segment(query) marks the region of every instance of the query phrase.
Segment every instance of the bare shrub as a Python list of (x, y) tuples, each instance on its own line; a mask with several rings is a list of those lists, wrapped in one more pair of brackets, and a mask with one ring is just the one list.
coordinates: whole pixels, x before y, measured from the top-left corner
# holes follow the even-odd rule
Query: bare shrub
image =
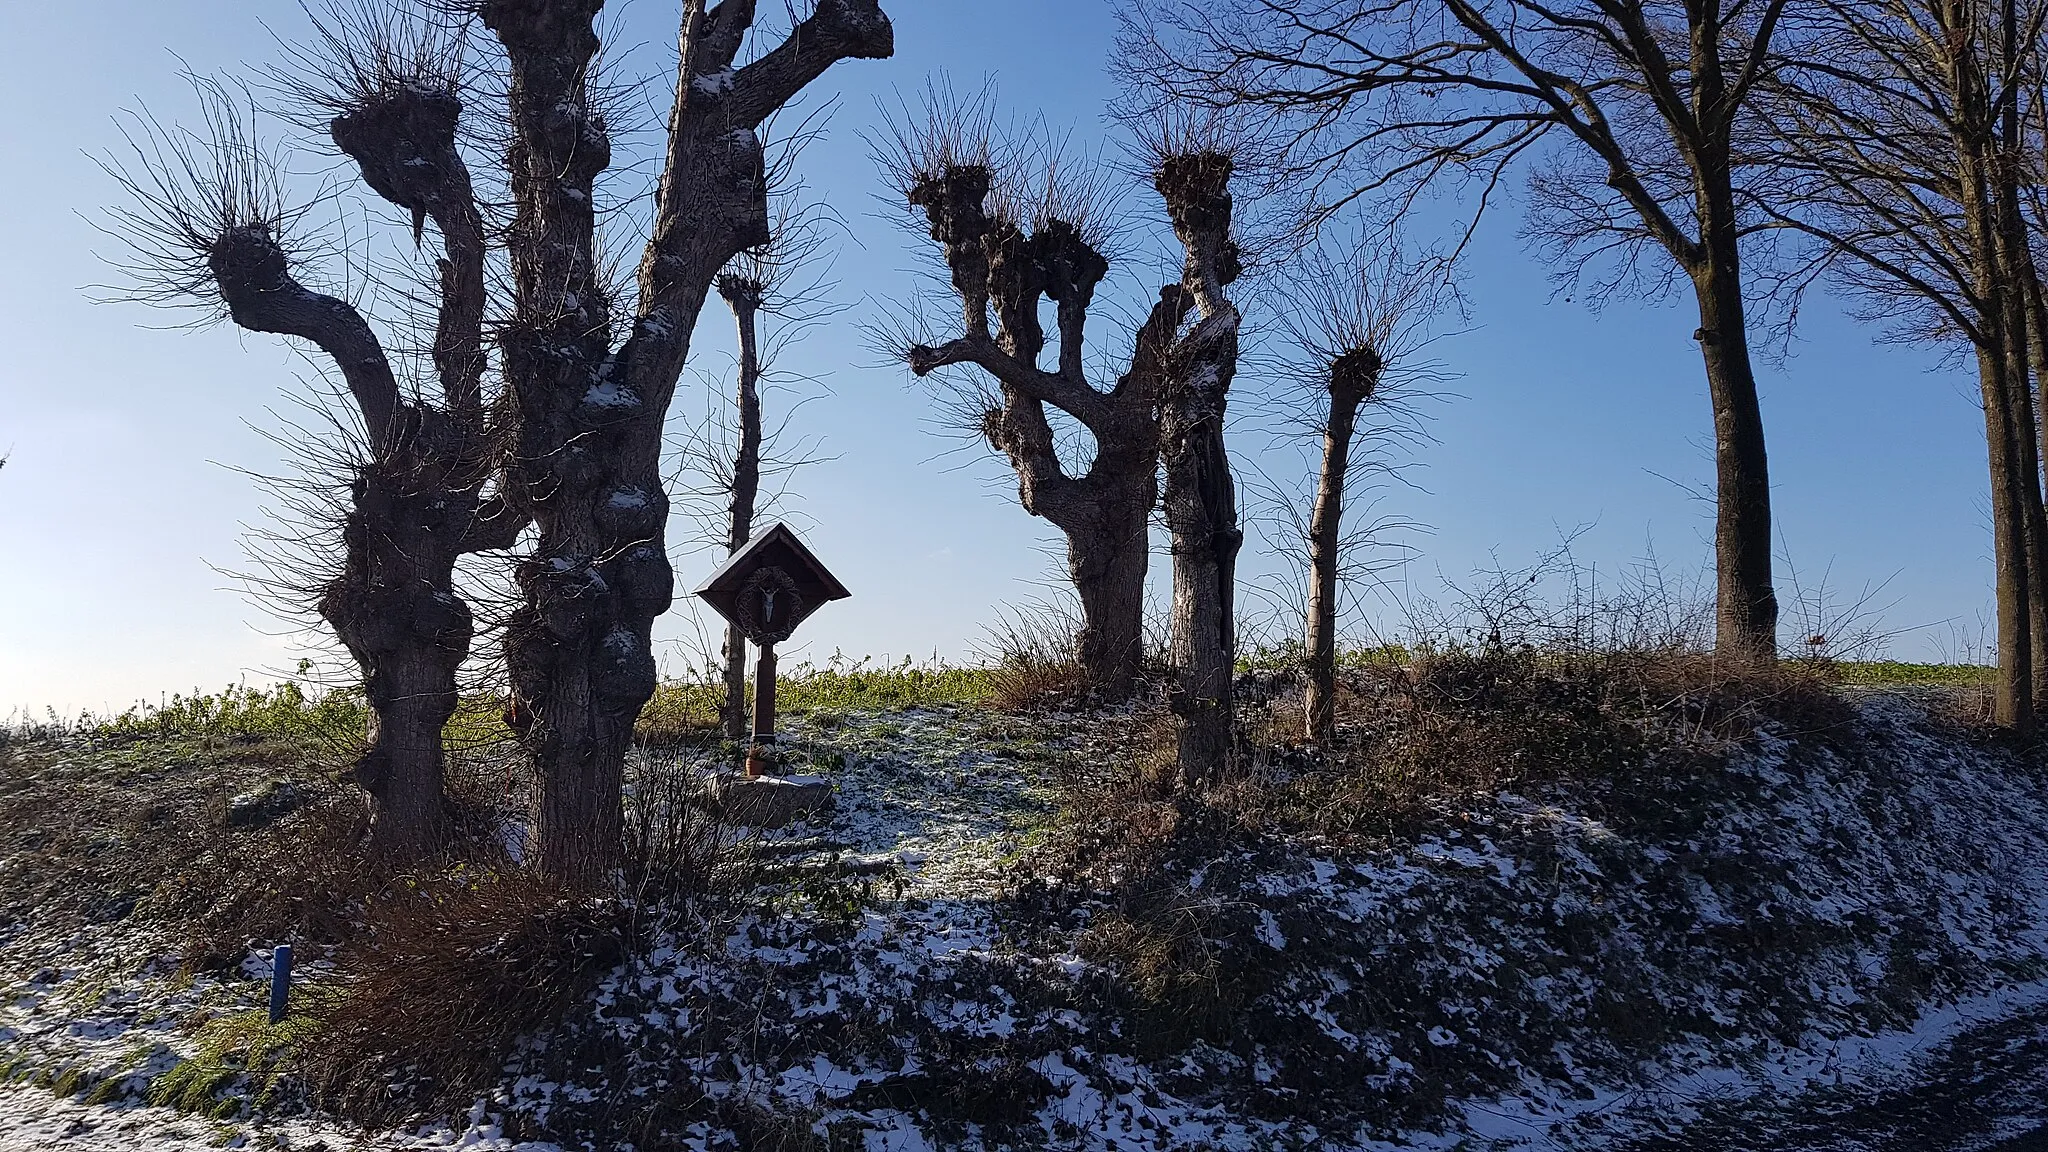
[(642, 749), (629, 761), (629, 794), (626, 809), (626, 855), (628, 882), (635, 908), (650, 911), (657, 919), (672, 915), (690, 900), (708, 893), (728, 890), (748, 855), (738, 830), (721, 822), (706, 796), (706, 783), (699, 762), (683, 751)]
[(397, 1118), (428, 1109), (466, 1104), (471, 1094), (498, 1082), (519, 1037), (559, 1019), (624, 953), (625, 907), (615, 901), (578, 897), (530, 872), (510, 870), (473, 875), (461, 871), (378, 901), (370, 907), (360, 938), (338, 957), (342, 993), (320, 1004), (318, 1040), (303, 1053), (303, 1073), (324, 1101), (363, 1118)]
[(287, 941), (317, 945), (337, 944), (351, 935), (363, 901), (389, 878), (366, 859), (362, 845), (370, 813), (358, 797), (335, 787), (313, 797), (288, 818), (263, 829), (239, 833), (226, 828), (225, 801), (213, 816), (201, 847), (159, 892), (164, 913), (189, 918), (182, 962), (192, 971), (217, 971), (235, 968), (260, 943)]
[[(252, 948), (283, 941), (318, 947), (341, 945), (359, 935), (364, 910), (392, 890), (444, 871), (495, 868), (507, 864), (504, 813), (521, 805), (526, 780), (512, 769), (513, 748), (481, 746), (451, 752), (442, 821), (447, 836), (430, 856), (405, 862), (378, 852), (364, 839), (370, 814), (359, 794), (308, 773), (295, 773), (286, 783), (301, 799), (283, 819), (250, 829), (230, 828), (227, 792), (218, 794), (191, 851), (180, 859), (170, 882), (158, 887), (157, 910), (189, 924), (183, 961), (190, 970), (215, 971), (239, 965)], [(281, 743), (258, 743), (217, 753), (224, 759), (261, 763), (272, 770), (303, 759)]]
[(1273, 768), (1212, 800), (1246, 825), (1345, 837), (1404, 837), (1482, 797), (1555, 785), (1631, 786), (1651, 774), (1692, 772), (1695, 759), (1742, 741), (1768, 720), (1795, 734), (1823, 739), (1847, 735), (1851, 716), (1826, 679), (1800, 665), (1766, 666), (1677, 651), (1563, 655), (1526, 647), (1443, 652), (1349, 671), (1339, 680), (1337, 736), (1327, 757), (1276, 755)]

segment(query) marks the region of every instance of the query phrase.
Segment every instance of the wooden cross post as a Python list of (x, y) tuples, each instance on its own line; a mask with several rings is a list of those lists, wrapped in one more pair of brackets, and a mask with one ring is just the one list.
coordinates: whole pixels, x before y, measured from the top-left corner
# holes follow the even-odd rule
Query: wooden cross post
[(755, 677), (755, 690), (752, 738), (745, 764), (746, 776), (755, 777), (769, 774), (776, 740), (776, 658), (773, 644), (762, 644), (759, 648)]
[(770, 776), (776, 743), (776, 645), (790, 636), (798, 624), (824, 603), (848, 597), (849, 593), (785, 525), (778, 523), (756, 536), (735, 553), (696, 592), (759, 648), (755, 680), (753, 730), (745, 761), (745, 772), (748, 777)]

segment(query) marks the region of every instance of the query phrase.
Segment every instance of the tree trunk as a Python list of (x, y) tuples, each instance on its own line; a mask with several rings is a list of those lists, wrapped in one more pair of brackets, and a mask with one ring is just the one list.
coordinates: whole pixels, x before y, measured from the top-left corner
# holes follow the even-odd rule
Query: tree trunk
[[(2022, 140), (2017, 81), (2008, 82), (1999, 115), (2000, 145), (1993, 168), (1997, 234), (1996, 251), (2006, 400), (2019, 457), (2017, 481), (2025, 527), (2024, 556), (2027, 573), (2030, 693), (2034, 713), (2048, 707), (2048, 508), (2044, 508), (2041, 478), (2041, 434), (2033, 391), (2032, 290), (2039, 285), (2020, 199), (2020, 183), (2024, 176), (2020, 151)], [(2008, 0), (2002, 5), (2001, 59), (2009, 63), (2019, 58), (2019, 28), (2015, 4)]]
[[(728, 276), (720, 279), (718, 289), (731, 308), (737, 325), (740, 352), (737, 389), (738, 443), (733, 467), (728, 532), (728, 555), (735, 553), (750, 540), (759, 488), (762, 417), (759, 392), (760, 367), (756, 323), (762, 300), (762, 285), (744, 278)], [(725, 643), (723, 733), (728, 739), (741, 740), (747, 736), (746, 667), (747, 642), (737, 625), (728, 624)]]
[(2025, 433), (2017, 424), (2007, 392), (2007, 373), (1995, 349), (1978, 348), (1980, 391), (1984, 409), (1991, 482), (1999, 671), (1994, 697), (1995, 720), (2022, 733), (2031, 733), (2033, 717), (2031, 629), (2024, 485), (2032, 479), (2023, 475), (2024, 455), (2018, 444)]
[(1179, 767), (1184, 778), (1197, 787), (1221, 776), (1230, 763), (1234, 732), (1235, 562), (1243, 540), (1225, 437), (1227, 402), (1239, 355), (1240, 315), (1224, 291), (1240, 272), (1239, 253), (1230, 235), (1232, 159), (1217, 152), (1198, 151), (1164, 157), (1154, 173), (1154, 185), (1165, 201), (1186, 257), (1178, 293), (1193, 303), (1198, 319), (1170, 350), (1160, 404), (1160, 452), (1165, 465), (1164, 513), (1171, 532), (1174, 567), (1173, 650), (1179, 680), (1172, 702), (1178, 722)]
[(417, 649), (393, 654), (370, 676), (372, 695), (382, 697), (369, 725), (372, 754), (365, 759), (357, 775), (372, 799), (371, 848), (394, 859), (415, 860), (426, 858), (442, 846), (446, 839), (444, 728), (457, 706), (454, 675), (438, 651)]
[[(2038, 492), (2044, 483), (2043, 469), (2048, 469), (2048, 423), (2041, 419), (2043, 401), (2048, 398), (2041, 390), (2041, 382), (2048, 377), (2048, 303), (2044, 298), (2038, 267), (2031, 257), (2030, 246), (2023, 244), (2019, 250), (2025, 265), (2019, 271), (2018, 286), (2024, 305), (2030, 378), (2016, 384), (2026, 406), (2020, 420), (2020, 429), (2035, 428), (2035, 435), (2029, 437), (2032, 456), (2031, 486)], [(2031, 583), (2029, 608), (2032, 686), (2036, 699), (2035, 714), (2048, 707), (2048, 506), (2044, 506), (2043, 513), (2030, 532), (2029, 571)]]
[(1995, 118), (1977, 56), (1961, 44), (1951, 57), (1951, 78), (1957, 109), (1953, 134), (1959, 202), (1968, 236), (1972, 287), (1978, 303), (1976, 348), (1991, 478), (1999, 674), (1994, 693), (1995, 719), (2028, 736), (2033, 728), (2032, 594), (2027, 558), (2030, 524), (2027, 491), (2039, 482), (2025, 467), (2035, 429), (2021, 426), (2009, 353), (2016, 342), (2006, 330), (2011, 314), (2011, 292), (2019, 286), (2009, 282), (2000, 206)]
[(1143, 602), (1150, 555), (1149, 519), (1158, 494), (1156, 479), (1148, 474), (1120, 487), (1106, 487), (1087, 516), (1067, 520), (1068, 564), (1082, 610), (1082, 626), (1077, 641), (1077, 658), (1088, 684), (1109, 700), (1121, 699), (1131, 693), (1141, 670), (1143, 651)]
[(1702, 258), (1692, 269), (1700, 320), (1695, 336), (1702, 352), (1713, 411), (1716, 452), (1716, 652), (1740, 661), (1768, 662), (1776, 660), (1779, 607), (1773, 584), (1771, 497), (1765, 435), (1747, 333), (1734, 202), (1727, 165), (1702, 165), (1699, 196), (1702, 212)]
[(2041, 478), (2040, 428), (2032, 385), (2033, 364), (2028, 284), (2034, 279), (2034, 269), (2026, 243), (2024, 222), (2019, 209), (2017, 188), (2003, 180), (1999, 193), (2000, 238), (1999, 261), (2004, 289), (2002, 310), (2004, 386), (2018, 458), (2017, 486), (2025, 528), (2024, 553), (2026, 566), (2031, 695), (2035, 714), (2048, 708), (2048, 507), (2044, 507)]
[(354, 505), (344, 524), (344, 570), (325, 588), (319, 608), (362, 669), (370, 715), (367, 749), (355, 768), (355, 777), (371, 798), (371, 848), (400, 861), (423, 858), (441, 846), (446, 830), (443, 729), (458, 704), (458, 671), (469, 650), (473, 627), (470, 609), (453, 591), (453, 568), (463, 550), (476, 495), (474, 479), (466, 492), (454, 488), (476, 470), (457, 420), (408, 406), (401, 409), (398, 432), (386, 457), (363, 467), (354, 485)]
[(1305, 738), (1326, 746), (1334, 737), (1340, 544), (1346, 480), (1357, 412), (1369, 392), (1356, 389), (1346, 390), (1333, 380), (1317, 488), (1308, 534), (1310, 580), (1306, 635)]
[[(588, 25), (596, 5), (585, 0), (578, 11), (491, 5), (508, 23), (499, 31), (513, 62), (510, 109), (516, 139), (511, 158), (517, 205), (511, 248), (516, 317), (503, 337), (507, 384), (519, 411), (519, 444), (510, 457), (508, 485), (538, 527), (535, 551), (516, 570), (524, 601), (508, 620), (505, 645), (521, 742), (536, 770), (532, 855), (543, 874), (574, 889), (597, 890), (608, 884), (621, 854), (623, 762), (639, 710), (657, 686), (650, 624), (672, 602), (673, 576), (664, 545), (668, 506), (657, 464), (668, 394), (645, 391), (634, 382), (627, 350), (614, 357), (609, 344), (609, 296), (602, 290), (594, 246), (594, 181), (611, 161), (605, 125), (584, 84), (598, 40)], [(685, 341), (696, 309), (678, 318)]]
[(1172, 658), (1179, 677), (1172, 705), (1178, 720), (1178, 761), (1183, 776), (1196, 785), (1219, 778), (1228, 766), (1233, 736), (1234, 622), (1234, 568), (1243, 533), (1238, 529), (1234, 485), (1224, 442), (1222, 396), (1213, 399), (1193, 394), (1172, 399), (1164, 424), (1165, 483), (1163, 505), (1173, 540)]

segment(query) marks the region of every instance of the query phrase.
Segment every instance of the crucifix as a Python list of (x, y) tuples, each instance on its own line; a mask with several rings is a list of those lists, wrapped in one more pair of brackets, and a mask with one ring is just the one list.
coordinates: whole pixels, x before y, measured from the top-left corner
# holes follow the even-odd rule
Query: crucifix
[(723, 564), (696, 592), (759, 649), (756, 667), (753, 731), (746, 758), (746, 774), (751, 777), (767, 775), (776, 741), (776, 644), (788, 638), (802, 621), (824, 603), (851, 595), (784, 523), (777, 523), (754, 537)]

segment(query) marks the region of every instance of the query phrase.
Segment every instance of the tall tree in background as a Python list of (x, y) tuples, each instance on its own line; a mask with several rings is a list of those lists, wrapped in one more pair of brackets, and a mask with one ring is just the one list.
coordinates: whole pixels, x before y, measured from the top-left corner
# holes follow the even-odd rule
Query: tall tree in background
[(2043, 5), (1976, 0), (1829, 0), (1820, 7), (1822, 44), (1777, 68), (1767, 107), (1781, 186), (1766, 208), (1778, 224), (1816, 238), (1826, 247), (1815, 269), (1829, 271), (1895, 339), (1959, 343), (1975, 353), (1991, 478), (1999, 642), (1998, 719), (2029, 729), (2043, 685), (2037, 677), (2048, 611), (2048, 519), (2044, 521), (2031, 367), (2029, 288), (2036, 282), (2021, 203), (2022, 172), (2038, 169), (2021, 152), (2019, 87), (2039, 69)]
[[(1108, 272), (1100, 177), (1054, 160), (1036, 188), (1020, 173), (997, 171), (984, 112), (932, 105), (924, 122), (901, 124), (878, 159), (940, 246), (962, 311), (960, 332), (942, 341), (916, 330), (901, 338), (895, 351), (919, 377), (969, 365), (996, 382), (993, 389), (956, 376), (953, 401), (991, 447), (1005, 456), (1016, 476), (1025, 511), (1050, 521), (1067, 538), (1069, 570), (1083, 610), (1078, 661), (1092, 686), (1112, 699), (1128, 693), (1137, 677), (1142, 649), (1144, 587), (1149, 558), (1149, 517), (1159, 498), (1159, 412), (1164, 352), (1188, 306), (1178, 289), (1164, 294), (1134, 337), (1128, 370), (1108, 389), (1092, 384), (1086, 368), (1085, 330), (1096, 290)], [(1049, 407), (1086, 429), (1093, 442), (1093, 457), (1078, 475), (1063, 465)], [(1047, 338), (1038, 315), (1043, 298), (1055, 302), (1059, 340), (1056, 367), (1042, 367)]]
[(401, 369), (357, 306), (304, 284), (312, 259), (294, 233), (301, 213), (288, 207), (279, 158), (256, 143), (253, 124), (219, 84), (199, 84), (207, 115), (203, 132), (170, 132), (144, 120), (133, 163), (106, 165), (130, 194), (131, 204), (113, 211), (116, 229), (131, 243), (134, 297), (158, 304), (202, 304), (247, 331), (292, 337), (320, 350), (340, 375), (360, 427), (360, 441), (343, 447), (348, 496), (339, 510), (339, 556), (324, 536), (286, 563), (307, 575), (305, 593), (359, 666), (370, 715), (367, 746), (353, 774), (372, 802), (371, 846), (402, 861), (437, 849), (445, 832), (443, 727), (457, 706), (457, 675), (473, 640), (472, 613), (454, 586), (455, 567), (465, 552), (511, 547), (522, 521), (486, 491), (503, 438), (501, 414), (485, 402), (486, 235), (458, 137), (465, 117), (463, 41), (430, 21), (329, 10), (318, 42), (297, 60), (306, 67), (281, 79), (298, 112), (325, 119), (326, 136), (376, 196), (411, 215), (416, 243), (431, 220), (442, 250), (426, 297), (432, 321), (423, 333), (399, 323), (419, 352), (406, 352)]
[(840, 59), (891, 56), (894, 31), (875, 0), (818, 0), (780, 42), (742, 64), (758, 15), (753, 0), (726, 0), (707, 12), (703, 0), (684, 0), (675, 84), (650, 224), (622, 341), (613, 342), (615, 300), (599, 257), (595, 183), (612, 161), (608, 127), (591, 86), (601, 0), (480, 0), (480, 17), (503, 47), (509, 73), (512, 308), (502, 342), (507, 386), (519, 415), (519, 440), (507, 470), (505, 491), (538, 527), (537, 547), (516, 572), (525, 600), (508, 625), (507, 651), (519, 730), (538, 776), (535, 847), (543, 869), (573, 886), (596, 887), (613, 871), (620, 845), (622, 765), (638, 713), (656, 686), (651, 623), (670, 607), (674, 581), (664, 545), (668, 506), (660, 474), (664, 422), (697, 319), (719, 271), (740, 251), (770, 240), (763, 146), (756, 130)]
[(1742, 265), (1743, 216), (1737, 185), (1739, 134), (1788, 0), (1664, 0), (1660, 2), (1488, 0), (1136, 0), (1127, 17), (1123, 51), (1147, 95), (1139, 104), (1190, 103), (1244, 116), (1273, 131), (1275, 169), (1303, 173), (1326, 209), (1382, 192), (1400, 200), (1443, 178), (1479, 180), (1481, 208), (1511, 165), (1527, 156), (1546, 160), (1533, 183), (1533, 228), (1578, 278), (1596, 259), (1613, 258), (1617, 272), (1590, 286), (1606, 293), (1660, 272), (1646, 263), (1650, 250), (1692, 286), (1714, 423), (1716, 451), (1717, 648), (1736, 659), (1775, 658), (1778, 606), (1772, 578), (1770, 488), (1764, 431), (1751, 357)]

